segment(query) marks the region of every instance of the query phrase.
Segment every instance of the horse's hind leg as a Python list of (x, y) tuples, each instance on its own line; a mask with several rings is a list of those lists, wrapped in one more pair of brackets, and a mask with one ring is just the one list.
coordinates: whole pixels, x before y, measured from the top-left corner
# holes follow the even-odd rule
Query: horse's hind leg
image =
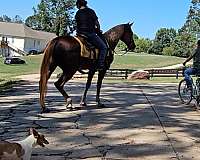
[(56, 68), (58, 66), (54, 63), (51, 63), (49, 69), (48, 75), (48, 79), (49, 79)]
[[(41, 113), (48, 113), (50, 110), (46, 108), (44, 101), (45, 96), (44, 92), (42, 95), (41, 90), (40, 92), (40, 99), (42, 99), (41, 103), (40, 101), (42, 109)], [(57, 66), (56, 64), (52, 62), (49, 67), (49, 71), (48, 69), (46, 84), (51, 75), (53, 73)], [(39, 82), (40, 91), (42, 86), (43, 85), (44, 85), (41, 80)]]
[(70, 104), (72, 108), (72, 101), (68, 94), (65, 92), (64, 87), (65, 83), (72, 78), (72, 77), (75, 73), (77, 71), (74, 71), (70, 73), (65, 73), (63, 72), (57, 82), (54, 83), (56, 87), (63, 96), (65, 99), (66, 103), (66, 107), (68, 107)]

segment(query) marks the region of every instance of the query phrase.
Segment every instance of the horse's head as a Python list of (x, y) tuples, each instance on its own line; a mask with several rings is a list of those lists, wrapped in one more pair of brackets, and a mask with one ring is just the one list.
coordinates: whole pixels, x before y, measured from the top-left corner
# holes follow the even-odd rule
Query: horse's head
[(124, 24), (124, 31), (122, 37), (119, 39), (121, 40), (126, 44), (129, 50), (134, 50), (136, 46), (134, 41), (133, 38), (133, 33), (131, 27), (133, 23), (130, 24), (128, 23), (126, 24)]

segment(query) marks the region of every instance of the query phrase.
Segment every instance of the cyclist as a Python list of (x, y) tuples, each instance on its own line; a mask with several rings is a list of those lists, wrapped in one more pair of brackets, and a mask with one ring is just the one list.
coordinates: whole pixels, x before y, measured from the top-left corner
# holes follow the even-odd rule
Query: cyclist
[(186, 81), (187, 87), (190, 89), (192, 89), (192, 80), (190, 75), (194, 75), (197, 74), (198, 71), (200, 71), (200, 39), (199, 41), (198, 39), (197, 44), (196, 50), (195, 48), (193, 52), (183, 63), (184, 67), (188, 61), (189, 62), (192, 58), (193, 60), (193, 66), (191, 68), (187, 68), (184, 72), (184, 76)]

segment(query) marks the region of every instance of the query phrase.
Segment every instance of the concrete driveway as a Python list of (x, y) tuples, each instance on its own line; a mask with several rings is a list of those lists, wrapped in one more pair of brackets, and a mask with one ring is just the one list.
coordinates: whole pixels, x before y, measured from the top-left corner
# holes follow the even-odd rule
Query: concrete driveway
[[(82, 110), (74, 111), (65, 111), (63, 98), (55, 88), (52, 81), (49, 82), (46, 103), (51, 112), (47, 114), (40, 114), (40, 107), (38, 101), (38, 81), (24, 79), (19, 85), (0, 94), (0, 139), (19, 140), (23, 139), (27, 136), (27, 132), (30, 127), (35, 127), (40, 132), (45, 134), (50, 143), (44, 148), (38, 147), (34, 149), (31, 160), (69, 160), (74, 159), (99, 160), (103, 159), (116, 160), (126, 160), (124, 159), (138, 160), (200, 160), (200, 114), (191, 106), (186, 106), (180, 103), (177, 94), (177, 84), (146, 84), (137, 85), (133, 83), (104, 83), (102, 89), (102, 99), (107, 108), (100, 109), (95, 106), (96, 83), (93, 84), (88, 94), (88, 107)], [(75, 105), (78, 105), (85, 85), (83, 82), (71, 80), (65, 88), (72, 98)]]

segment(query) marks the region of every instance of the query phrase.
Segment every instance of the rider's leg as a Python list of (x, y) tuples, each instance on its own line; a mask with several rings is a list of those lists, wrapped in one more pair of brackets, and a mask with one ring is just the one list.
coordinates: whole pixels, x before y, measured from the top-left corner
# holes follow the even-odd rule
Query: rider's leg
[(104, 67), (105, 58), (107, 54), (107, 50), (108, 50), (107, 46), (104, 42), (97, 34), (93, 33), (89, 34), (87, 34), (88, 38), (92, 44), (100, 50), (98, 63), (98, 67), (96, 68), (101, 69), (105, 68)]
[(196, 73), (196, 69), (192, 68), (187, 68), (184, 73), (184, 78), (185, 76), (186, 83), (188, 87), (192, 87), (192, 80), (191, 75), (194, 75)]

